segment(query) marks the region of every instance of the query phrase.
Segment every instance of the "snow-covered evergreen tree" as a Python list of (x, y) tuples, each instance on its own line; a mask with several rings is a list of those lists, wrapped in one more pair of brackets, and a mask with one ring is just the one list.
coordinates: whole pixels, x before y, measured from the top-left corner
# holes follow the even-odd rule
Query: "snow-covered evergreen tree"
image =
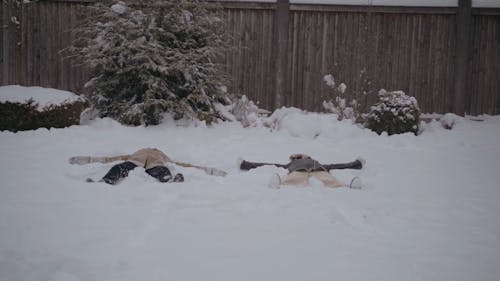
[(78, 39), (72, 49), (89, 69), (92, 77), (85, 85), (85, 94), (93, 106), (100, 111), (100, 115), (114, 118), (125, 124), (137, 125), (142, 124), (150, 125), (159, 123), (164, 112), (172, 113), (174, 118), (191, 117), (211, 121), (216, 114), (213, 104), (227, 101), (226, 93), (220, 90), (225, 78), (215, 62), (226, 48), (224, 22), (201, 0), (144, 0), (122, 2), (102, 1), (89, 7), (92, 11), (92, 15), (76, 29)]

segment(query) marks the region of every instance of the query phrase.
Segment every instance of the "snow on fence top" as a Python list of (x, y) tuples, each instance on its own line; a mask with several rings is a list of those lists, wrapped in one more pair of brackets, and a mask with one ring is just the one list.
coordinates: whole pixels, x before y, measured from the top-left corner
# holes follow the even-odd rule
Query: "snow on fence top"
[[(352, 5), (362, 5), (385, 6), (397, 6), (420, 7), (458, 7), (458, 0), (290, 0), (290, 3), (295, 4), (319, 4)], [(472, 6), (480, 8), (500, 8), (500, 0), (472, 0)], [(278, 2), (275, 0), (218, 0), (222, 2), (226, 1), (237, 2), (264, 2), (271, 3)]]

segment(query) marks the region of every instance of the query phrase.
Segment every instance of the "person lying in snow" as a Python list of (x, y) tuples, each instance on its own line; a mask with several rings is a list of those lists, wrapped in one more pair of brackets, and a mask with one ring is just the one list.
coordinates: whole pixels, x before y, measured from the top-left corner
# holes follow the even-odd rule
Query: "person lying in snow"
[(350, 163), (334, 164), (321, 164), (307, 155), (303, 154), (294, 154), (289, 157), (290, 161), (288, 164), (258, 163), (246, 161), (243, 160), (240, 164), (240, 170), (248, 170), (267, 165), (271, 165), (283, 168), (288, 169), (289, 173), (282, 179), (277, 175), (277, 179), (270, 182), (270, 187), (279, 187), (279, 185), (308, 185), (310, 177), (315, 178), (322, 182), (326, 187), (331, 187), (333, 188), (340, 187), (361, 188), (361, 180), (357, 177), (354, 178), (349, 185), (343, 183), (331, 175), (329, 171), (333, 169), (362, 169), (364, 164), (364, 160), (358, 159)]
[[(187, 163), (177, 162), (172, 160), (165, 154), (161, 151), (155, 148), (145, 148), (128, 155), (122, 155), (107, 157), (79, 156), (71, 157), (68, 163), (81, 165), (95, 162), (106, 163), (114, 162), (120, 160), (124, 161), (124, 162), (114, 165), (100, 181), (113, 185), (117, 184), (120, 180), (128, 176), (128, 172), (139, 166), (145, 168), (145, 172), (162, 182), (183, 182), (184, 178), (182, 174), (179, 173), (173, 176), (169, 168), (165, 167), (169, 162), (180, 166), (197, 168), (204, 170), (207, 174), (221, 176), (225, 176), (226, 172), (213, 168), (199, 166)], [(92, 182), (93, 180), (87, 178), (87, 181)]]

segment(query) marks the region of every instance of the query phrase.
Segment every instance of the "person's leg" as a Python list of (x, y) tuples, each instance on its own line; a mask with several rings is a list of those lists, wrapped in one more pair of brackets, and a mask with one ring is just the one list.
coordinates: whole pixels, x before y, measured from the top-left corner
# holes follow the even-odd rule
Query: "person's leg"
[(121, 163), (113, 166), (102, 179), (105, 182), (112, 185), (115, 185), (119, 180), (124, 178), (128, 176), (129, 171), (133, 170), (133, 169), (138, 166), (132, 162), (128, 161)]
[(147, 173), (151, 176), (157, 179), (161, 182), (167, 182), (172, 181), (177, 182), (181, 182), (185, 181), (183, 175), (179, 173), (172, 177), (172, 175), (170, 171), (167, 167), (163, 166), (156, 166), (154, 167), (146, 170), (146, 174)]
[(312, 176), (321, 181), (327, 187), (337, 188), (338, 187), (349, 187), (334, 177), (329, 173), (325, 171), (318, 171), (312, 173)]
[(285, 177), (281, 183), (281, 184), (286, 185), (307, 185), (310, 174), (306, 172), (302, 172), (294, 171), (285, 176)]

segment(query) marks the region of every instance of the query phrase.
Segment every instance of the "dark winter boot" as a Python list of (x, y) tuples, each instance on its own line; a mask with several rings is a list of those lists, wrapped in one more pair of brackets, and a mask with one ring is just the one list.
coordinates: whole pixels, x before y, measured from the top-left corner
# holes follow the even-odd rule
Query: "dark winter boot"
[(173, 179), (173, 182), (184, 182), (184, 178), (182, 174), (179, 173), (175, 175)]
[(167, 167), (163, 166), (156, 166), (154, 167), (146, 170), (146, 171), (149, 175), (157, 179), (161, 182), (168, 182), (172, 180), (172, 175), (170, 171)]
[(129, 171), (133, 170), (133, 169), (138, 166), (132, 162), (128, 161), (124, 162), (116, 165), (111, 168), (108, 172), (102, 179), (105, 182), (109, 184), (113, 185), (117, 184), (119, 180), (124, 178), (128, 176)]

